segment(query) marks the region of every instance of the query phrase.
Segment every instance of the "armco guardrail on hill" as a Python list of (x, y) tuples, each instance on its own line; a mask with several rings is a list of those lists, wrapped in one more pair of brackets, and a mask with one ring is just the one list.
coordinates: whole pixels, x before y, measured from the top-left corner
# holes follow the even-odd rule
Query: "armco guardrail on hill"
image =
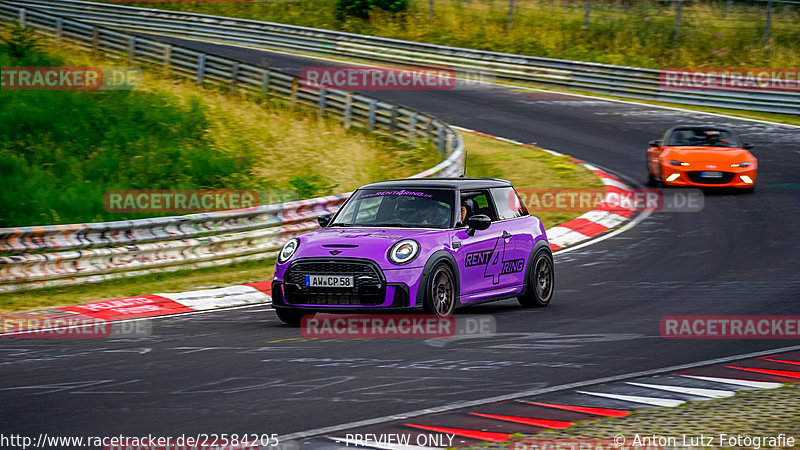
[[(345, 194), (239, 210), (115, 222), (9, 228), (0, 229), (0, 254), (11, 254), (0, 258), (0, 292), (96, 281), (151, 272), (206, 267), (237, 261), (272, 257), (288, 237), (316, 227), (315, 219), (321, 215), (334, 212), (350, 194)], [(345, 127), (355, 124), (413, 142), (418, 137), (431, 138), (446, 159), (438, 165), (413, 177), (459, 176), (463, 169), (463, 141), (459, 133), (434, 117), (367, 96), (336, 90), (316, 90), (301, 86), (298, 77), (277, 71), (251, 65), (124, 33), (33, 9), (0, 2), (0, 27), (16, 21), (62, 40), (67, 40), (89, 50), (136, 63), (156, 65), (176, 75), (191, 78), (199, 84), (208, 83), (228, 86), (258, 95), (271, 95), (314, 106), (324, 113), (341, 117)]]
[(800, 114), (800, 93), (776, 90), (683, 92), (666, 91), (661, 88), (660, 72), (656, 70), (517, 55), (443, 46), (250, 20), (144, 8), (68, 0), (13, 0), (11, 4), (28, 5), (99, 24), (105, 24), (128, 30), (214, 40), (291, 51), (324, 54), (402, 64), (446, 66), (460, 70), (509, 79), (533, 82), (625, 97), (683, 104), (791, 114)]

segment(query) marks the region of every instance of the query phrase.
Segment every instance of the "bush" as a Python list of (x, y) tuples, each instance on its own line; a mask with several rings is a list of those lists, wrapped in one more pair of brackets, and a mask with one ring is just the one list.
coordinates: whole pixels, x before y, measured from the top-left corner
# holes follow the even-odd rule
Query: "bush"
[(328, 179), (323, 177), (318, 174), (312, 174), (308, 175), (301, 175), (293, 177), (288, 181), (290, 185), (298, 194), (300, 198), (305, 199), (332, 194), (334, 189), (339, 185), (337, 184), (333, 184)]
[(378, 8), (393, 13), (401, 12), (407, 10), (408, 6), (408, 0), (338, 0), (335, 9), (336, 15), (339, 20), (344, 20), (346, 16), (351, 16), (361, 18), (368, 18), (370, 11), (374, 8)]
[(39, 39), (33, 28), (24, 27), (17, 23), (12, 28), (10, 32), (10, 36), (0, 38), (2, 41), (2, 45), (9, 56), (14, 59), (24, 58), (36, 52), (40, 45)]

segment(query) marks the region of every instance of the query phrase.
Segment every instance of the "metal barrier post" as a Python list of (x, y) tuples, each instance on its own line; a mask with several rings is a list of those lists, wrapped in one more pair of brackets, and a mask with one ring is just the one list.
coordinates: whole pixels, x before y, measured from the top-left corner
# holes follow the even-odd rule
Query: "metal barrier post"
[(172, 44), (167, 44), (164, 49), (163, 58), (163, 69), (166, 74), (170, 74), (171, 70), (172, 48)]
[(198, 63), (196, 74), (196, 84), (200, 85), (203, 83), (205, 74), (206, 54), (201, 53), (198, 58)]
[(134, 60), (135, 56), (136, 48), (136, 36), (130, 35), (129, 38), (129, 43), (128, 60), (129, 64), (132, 64)]
[(377, 100), (372, 100), (369, 105), (369, 109), (367, 125), (368, 130), (372, 131), (375, 126), (376, 116)]
[(345, 129), (349, 129), (351, 126), (352, 102), (353, 93), (349, 91), (346, 96), (343, 121), (343, 125)]

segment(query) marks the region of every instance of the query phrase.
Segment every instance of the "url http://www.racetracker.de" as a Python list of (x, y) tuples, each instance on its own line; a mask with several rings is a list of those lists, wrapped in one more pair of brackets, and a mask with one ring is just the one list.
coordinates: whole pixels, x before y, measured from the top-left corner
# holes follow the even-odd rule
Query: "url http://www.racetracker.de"
[(278, 434), (254, 433), (232, 434), (202, 433), (191, 435), (184, 434), (172, 437), (162, 437), (150, 435), (134, 437), (126, 436), (53, 436), (43, 432), (37, 436), (30, 436), (18, 434), (0, 434), (0, 448), (19, 449), (25, 450), (31, 448), (96, 448), (106, 450), (121, 450), (133, 448), (139, 449), (168, 450), (253, 450), (263, 448), (277, 447), (279, 443)]

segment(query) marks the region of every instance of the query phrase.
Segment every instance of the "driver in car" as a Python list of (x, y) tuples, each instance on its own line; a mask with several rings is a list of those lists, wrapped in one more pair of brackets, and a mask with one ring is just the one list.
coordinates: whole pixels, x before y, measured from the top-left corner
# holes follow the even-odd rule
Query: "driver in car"
[(475, 210), (476, 204), (474, 200), (470, 199), (466, 199), (462, 201), (461, 210), (460, 221), (463, 226), (466, 222), (467, 217), (471, 216)]

